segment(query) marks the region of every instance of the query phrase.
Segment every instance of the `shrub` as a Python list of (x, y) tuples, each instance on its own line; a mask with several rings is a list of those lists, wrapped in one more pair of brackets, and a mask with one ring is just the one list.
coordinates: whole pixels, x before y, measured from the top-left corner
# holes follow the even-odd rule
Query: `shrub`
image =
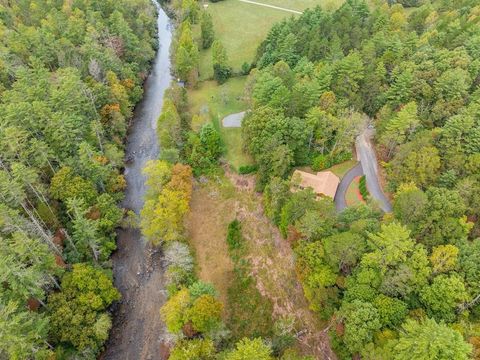
[(320, 154), (315, 157), (314, 158), (311, 166), (313, 171), (320, 171), (349, 160), (352, 158), (352, 154), (349, 152), (342, 152), (337, 154)]
[(188, 288), (193, 301), (203, 295), (209, 295), (215, 297), (218, 295), (216, 290), (212, 284), (203, 282), (199, 280), (194, 283)]
[(228, 64), (228, 60), (226, 51), (223, 45), (217, 40), (212, 43), (212, 61), (215, 81), (216, 79), (219, 84), (222, 84), (227, 81), (230, 76), (231, 76), (232, 70)]
[(314, 158), (311, 166), (313, 171), (319, 171), (328, 168), (329, 166), (330, 161), (328, 156), (326, 155), (320, 154)]
[(178, 342), (172, 350), (169, 360), (175, 360), (208, 359), (214, 359), (215, 352), (215, 348), (212, 340), (208, 339), (195, 339), (191, 340), (183, 340)]
[(161, 309), (161, 316), (167, 327), (168, 331), (174, 334), (179, 334), (182, 330), (186, 336), (192, 329), (194, 334), (199, 332), (203, 333), (212, 331), (221, 326), (221, 316), (223, 309), (222, 303), (212, 296), (207, 294), (201, 296), (194, 300), (191, 295), (189, 289), (183, 288), (174, 295), (165, 303)]
[(331, 162), (332, 162), (331, 166), (347, 161), (352, 159), (352, 153), (348, 152), (342, 152), (337, 154), (332, 158)]
[(179, 150), (175, 148), (164, 148), (161, 152), (159, 158), (159, 159), (167, 162), (171, 164), (175, 164), (175, 163), (179, 162), (180, 157)]
[(232, 69), (230, 67), (219, 64), (215, 64), (213, 65), (214, 73), (214, 79), (220, 84), (222, 84), (226, 82), (230, 77), (232, 73)]
[(255, 172), (258, 170), (258, 166), (256, 165), (243, 165), (239, 167), (238, 172), (238, 173), (243, 175), (246, 174), (250, 174)]
[(251, 64), (250, 64), (246, 62), (245, 61), (242, 65), (241, 70), (242, 75), (249, 75), (250, 71), (252, 67)]
[(185, 314), (186, 319), (192, 324), (195, 331), (205, 333), (218, 329), (221, 323), (221, 317), (223, 309), (223, 304), (214, 297), (208, 294), (201, 296), (194, 301), (192, 305)]
[(202, 14), (201, 19), (201, 29), (202, 49), (206, 49), (210, 48), (214, 40), (214, 30), (212, 18), (210, 14), (204, 11)]
[(164, 257), (167, 265), (166, 275), (168, 292), (171, 295), (177, 292), (182, 285), (190, 285), (194, 280), (194, 275), (193, 271), (194, 265), (194, 260), (190, 252), (188, 245), (180, 242), (171, 242), (166, 249)]
[(360, 179), (359, 182), (359, 189), (363, 199), (366, 201), (369, 195), (369, 193), (366, 184), (366, 178), (364, 174)]
[(236, 349), (231, 352), (226, 356), (225, 360), (245, 360), (249, 359), (264, 360), (273, 360), (273, 357), (271, 355), (272, 352), (269, 346), (265, 344), (261, 338), (256, 338), (252, 340), (245, 338), (236, 344)]
[(235, 220), (231, 222), (228, 226), (227, 237), (227, 243), (229, 248), (229, 252), (240, 248), (242, 245), (241, 223), (236, 219)]
[(295, 344), (295, 317), (290, 315), (289, 316), (283, 317), (277, 320), (274, 324), (273, 335), (271, 339), (271, 347), (275, 356), (278, 356), (285, 352), (285, 350)]

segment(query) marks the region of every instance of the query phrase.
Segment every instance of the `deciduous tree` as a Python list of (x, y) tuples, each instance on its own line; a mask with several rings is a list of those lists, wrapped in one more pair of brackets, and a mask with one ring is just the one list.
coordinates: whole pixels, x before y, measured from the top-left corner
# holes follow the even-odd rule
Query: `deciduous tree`
[(226, 360), (248, 360), (254, 358), (258, 360), (273, 360), (271, 349), (265, 344), (261, 338), (256, 338), (252, 340), (246, 339), (240, 340), (236, 345), (236, 349), (226, 355)]
[(89, 349), (96, 352), (107, 338), (111, 325), (110, 317), (105, 311), (112, 302), (120, 299), (120, 294), (114, 287), (110, 278), (101, 270), (86, 264), (75, 264), (72, 271), (67, 273), (63, 276), (61, 285), (62, 290), (49, 296), (49, 302), (51, 325), (50, 335), (59, 341), (70, 343), (80, 351)]

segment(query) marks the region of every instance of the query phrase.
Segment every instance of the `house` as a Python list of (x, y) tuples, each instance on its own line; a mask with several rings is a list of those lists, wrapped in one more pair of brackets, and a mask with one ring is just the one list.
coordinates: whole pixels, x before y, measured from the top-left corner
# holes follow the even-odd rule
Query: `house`
[(330, 171), (317, 172), (317, 174), (313, 174), (298, 170), (295, 170), (293, 174), (292, 179), (294, 186), (298, 187), (302, 189), (311, 188), (318, 196), (334, 198), (339, 184), (340, 180), (335, 174)]

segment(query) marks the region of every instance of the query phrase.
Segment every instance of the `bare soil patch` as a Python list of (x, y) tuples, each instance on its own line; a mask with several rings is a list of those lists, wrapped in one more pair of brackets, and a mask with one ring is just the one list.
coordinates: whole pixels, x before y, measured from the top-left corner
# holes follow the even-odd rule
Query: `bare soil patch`
[(198, 275), (201, 280), (214, 284), (218, 291), (220, 298), (225, 305), (227, 301), (227, 291), (233, 269), (233, 265), (229, 256), (226, 241), (225, 241), (228, 223), (234, 219), (235, 215), (231, 210), (229, 201), (223, 201), (220, 192), (210, 184), (206, 186), (196, 186), (192, 195), (190, 215), (187, 218), (187, 226), (189, 241), (194, 250), (198, 266)]

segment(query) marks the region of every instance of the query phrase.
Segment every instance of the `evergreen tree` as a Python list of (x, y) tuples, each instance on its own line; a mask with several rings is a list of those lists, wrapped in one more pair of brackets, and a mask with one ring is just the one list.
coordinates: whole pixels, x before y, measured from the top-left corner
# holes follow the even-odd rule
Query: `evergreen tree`
[(224, 47), (219, 40), (214, 40), (212, 47), (212, 61), (214, 73), (214, 77), (220, 85), (221, 84), (227, 81), (230, 76), (232, 71), (228, 64), (228, 60), (226, 51)]
[(214, 41), (214, 37), (215, 37), (213, 24), (212, 17), (208, 12), (204, 11), (203, 13), (202, 11), (201, 22), (201, 29), (202, 47), (203, 49), (207, 49), (211, 47)]

